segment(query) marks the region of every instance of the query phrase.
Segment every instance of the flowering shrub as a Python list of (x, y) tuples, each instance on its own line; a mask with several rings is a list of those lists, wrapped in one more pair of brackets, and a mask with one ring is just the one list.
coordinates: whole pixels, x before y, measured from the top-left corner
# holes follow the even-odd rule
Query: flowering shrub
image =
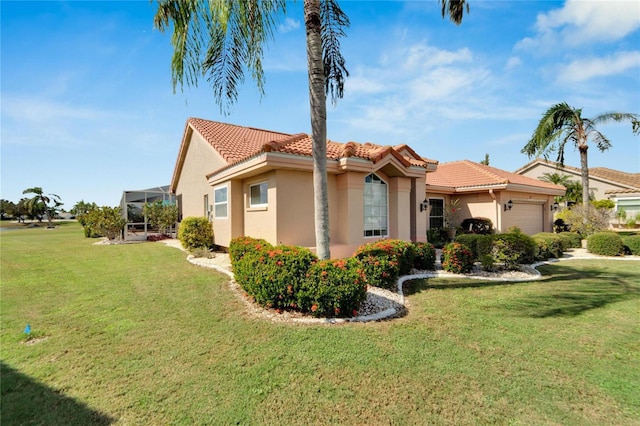
[(433, 244), (419, 242), (414, 244), (414, 249), (415, 253), (414, 262), (414, 268), (420, 270), (435, 270), (436, 254), (435, 249)]
[(354, 254), (355, 258), (365, 257), (371, 255), (379, 257), (384, 257), (391, 261), (398, 263), (399, 271), (399, 275), (405, 275), (409, 273), (413, 267), (413, 263), (415, 255), (415, 249), (413, 243), (401, 240), (381, 240), (376, 242), (370, 243), (359, 247)]
[(298, 306), (303, 312), (308, 312), (317, 317), (333, 317), (356, 316), (361, 303), (365, 300), (367, 288), (366, 283), (366, 277), (360, 263), (355, 258), (320, 261), (311, 266), (306, 275), (306, 279), (302, 282), (298, 294)]
[(238, 281), (248, 294), (254, 298), (257, 303), (268, 308), (283, 309), (297, 309), (297, 293), (311, 265), (317, 261), (317, 257), (307, 248), (280, 245), (273, 247), (264, 247), (260, 250), (246, 252), (239, 263), (243, 264), (246, 260), (246, 265), (253, 270), (248, 271), (244, 268), (240, 271), (249, 277), (249, 281), (244, 285)]
[(229, 247), (229, 253), (232, 264), (242, 259), (245, 254), (249, 252), (253, 253), (260, 252), (264, 248), (272, 248), (273, 246), (264, 239), (257, 239), (250, 237), (246, 237), (242, 236), (231, 240)]
[(453, 242), (444, 247), (443, 252), (443, 257), (442, 266), (445, 271), (455, 273), (464, 273), (472, 271), (474, 261), (472, 252), (465, 246), (459, 243)]
[(486, 255), (490, 255), (491, 251), (493, 235), (473, 234), (464, 234), (458, 235), (454, 241), (466, 246), (472, 251), (474, 260), (479, 260)]
[(388, 289), (395, 289), (396, 283), (399, 276), (399, 269), (398, 262), (387, 257), (383, 256), (379, 256), (372, 254), (359, 254), (356, 258), (360, 262), (367, 284), (377, 287)]

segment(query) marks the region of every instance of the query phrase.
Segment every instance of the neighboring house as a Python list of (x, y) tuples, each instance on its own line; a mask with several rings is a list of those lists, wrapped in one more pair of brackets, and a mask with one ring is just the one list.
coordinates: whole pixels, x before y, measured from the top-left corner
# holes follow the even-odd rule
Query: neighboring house
[(165, 203), (175, 204), (175, 198), (169, 191), (169, 185), (151, 188), (140, 190), (123, 191), (120, 204), (122, 215), (127, 221), (124, 231), (124, 240), (146, 240), (149, 233), (153, 231), (147, 221), (143, 211), (144, 204), (155, 202), (160, 199)]
[[(190, 216), (205, 216), (212, 220), (216, 244), (227, 248), (231, 239), (243, 235), (265, 239), (269, 242), (315, 247), (312, 142), (308, 134), (288, 134), (192, 118), (187, 121), (170, 187), (171, 193), (176, 195), (180, 218)], [(424, 184), (427, 173), (436, 170), (437, 161), (424, 159), (406, 145), (388, 146), (350, 142), (344, 144), (327, 140), (327, 160), (331, 257), (350, 256), (359, 245), (383, 238), (395, 238), (414, 241), (425, 241), (427, 217), (419, 207), (425, 195)]]
[(459, 206), (461, 209), (460, 220), (467, 218), (487, 218), (491, 220), (497, 232), (506, 232), (511, 226), (517, 226), (524, 232), (531, 235), (540, 232), (553, 232), (554, 197), (564, 195), (565, 191), (564, 187), (470, 161), (465, 160), (439, 164), (435, 172), (426, 174), (426, 191), (429, 204), (429, 229), (445, 226), (444, 209), (452, 200), (460, 199)]
[[(613, 200), (616, 204), (616, 211), (620, 209), (624, 209), (629, 217), (633, 217), (640, 212), (640, 173), (629, 173), (601, 167), (589, 168), (589, 188), (591, 192), (596, 200), (607, 199)], [(555, 173), (568, 175), (572, 181), (581, 182), (581, 169), (565, 165), (562, 169), (558, 163), (542, 159), (537, 159), (522, 167), (514, 172), (522, 175), (538, 179), (546, 173)]]

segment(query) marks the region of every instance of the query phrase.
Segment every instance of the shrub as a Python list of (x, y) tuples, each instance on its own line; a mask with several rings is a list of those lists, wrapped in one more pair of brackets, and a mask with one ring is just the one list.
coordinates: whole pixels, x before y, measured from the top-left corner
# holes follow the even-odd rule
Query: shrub
[(536, 244), (536, 249), (534, 254), (535, 260), (546, 260), (550, 258), (561, 258), (565, 247), (563, 241), (557, 234), (543, 232), (531, 236)]
[(365, 275), (358, 260), (354, 258), (327, 260), (318, 262), (312, 265), (306, 274), (306, 278), (302, 281), (297, 298), (299, 308), (304, 312), (308, 312), (317, 317), (333, 317), (356, 316), (361, 303), (365, 300), (367, 288), (365, 281)]
[(309, 269), (318, 259), (310, 250), (300, 247), (279, 245), (272, 248), (265, 248), (259, 253), (258, 264), (253, 275), (254, 279), (253, 285), (249, 287), (248, 292), (250, 296), (254, 297), (256, 302), (261, 305), (270, 308), (282, 309), (297, 308), (297, 295)]
[(562, 232), (557, 234), (563, 241), (564, 246), (565, 250), (571, 248), (581, 248), (581, 243), (582, 239), (579, 233), (573, 232)]
[(415, 248), (412, 243), (399, 240), (381, 240), (376, 242), (364, 245), (358, 248), (353, 256), (360, 261), (368, 284), (374, 286), (389, 289), (394, 289), (399, 275), (405, 275), (409, 273), (414, 266)]
[(427, 230), (427, 241), (432, 244), (437, 248), (441, 248), (445, 245), (448, 240), (448, 233), (446, 228), (439, 227), (441, 228), (432, 228)]
[(592, 234), (606, 230), (609, 225), (609, 219), (610, 211), (603, 209), (597, 209), (590, 204), (586, 206), (578, 205), (573, 206), (572, 209), (564, 209), (555, 215), (564, 221), (564, 222), (570, 226), (571, 231), (577, 232), (584, 238), (585, 238)]
[(419, 243), (414, 243), (414, 249), (415, 253), (414, 262), (414, 268), (420, 270), (435, 270), (436, 254), (435, 249), (433, 244), (429, 243), (417, 242)]
[(519, 269), (519, 264), (530, 264), (534, 262), (535, 258), (536, 243), (531, 237), (522, 233), (519, 229), (515, 229), (508, 233), (495, 235), (492, 241), (492, 255), (497, 263), (502, 263), (506, 269)]
[(178, 219), (178, 207), (174, 204), (167, 204), (161, 200), (157, 200), (153, 203), (148, 203), (144, 205), (142, 211), (152, 228), (157, 229), (162, 234), (169, 234)]
[(474, 260), (479, 260), (483, 256), (491, 253), (491, 242), (493, 238), (493, 235), (471, 234), (463, 234), (456, 237), (455, 241), (468, 247), (472, 252)]
[(628, 236), (622, 237), (623, 244), (628, 248), (630, 253), (633, 255), (640, 255), (640, 235), (631, 235), (633, 236)]
[(459, 243), (453, 242), (444, 247), (443, 252), (443, 257), (442, 266), (445, 271), (455, 273), (464, 273), (472, 271), (474, 261), (472, 252), (465, 246)]
[(596, 254), (607, 256), (617, 256), (623, 253), (624, 246), (621, 237), (617, 233), (611, 232), (603, 232), (592, 234), (587, 240), (587, 248), (589, 252)]
[(554, 221), (554, 229), (556, 233), (570, 232), (570, 226), (566, 224), (564, 220), (561, 218), (559, 218)]
[(480, 262), (483, 270), (488, 271), (486, 272), (491, 272), (495, 270), (495, 264), (494, 266), (495, 261), (492, 255), (490, 254), (485, 254), (480, 257)]
[(183, 219), (179, 226), (178, 233), (178, 238), (184, 248), (189, 251), (200, 247), (209, 248), (214, 245), (212, 224), (206, 217), (188, 217)]
[(464, 233), (477, 234), (489, 235), (494, 233), (493, 225), (491, 220), (487, 218), (468, 218), (463, 220), (460, 227)]
[(122, 215), (121, 207), (109, 207), (103, 206), (82, 215), (81, 224), (83, 224), (85, 236), (90, 238), (95, 237), (104, 236), (111, 240), (119, 238), (126, 224), (126, 219)]
[(378, 253), (361, 253), (354, 257), (360, 261), (362, 270), (365, 275), (365, 278), (368, 285), (392, 290), (395, 289), (396, 283), (399, 276), (399, 269), (398, 262)]
[(229, 247), (229, 253), (232, 264), (242, 259), (242, 258), (246, 253), (250, 252), (254, 253), (259, 252), (264, 248), (272, 248), (273, 246), (264, 239), (254, 239), (256, 238), (242, 236), (231, 240)]

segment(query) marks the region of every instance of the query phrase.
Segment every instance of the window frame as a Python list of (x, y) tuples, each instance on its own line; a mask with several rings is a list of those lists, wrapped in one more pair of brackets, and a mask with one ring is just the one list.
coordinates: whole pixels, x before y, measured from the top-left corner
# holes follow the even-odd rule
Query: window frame
[[(229, 210), (229, 192), (228, 185), (225, 185), (214, 188), (213, 193), (213, 215), (214, 219), (228, 219), (229, 215), (228, 208)], [(225, 196), (225, 200), (218, 202), (216, 196), (216, 192), (224, 190)], [(218, 216), (217, 206), (225, 205), (225, 212), (224, 216)]]
[[(389, 236), (389, 185), (382, 177), (375, 173), (370, 173), (364, 177), (363, 204), (363, 238), (385, 238)], [(367, 215), (367, 204), (366, 200), (367, 194), (367, 185), (378, 185), (385, 189), (384, 203), (372, 204), (369, 206), (380, 210), (384, 210), (384, 214), (373, 214)], [(384, 217), (384, 224), (380, 223), (377, 225), (383, 225), (376, 228), (367, 229), (367, 219), (372, 219), (379, 221)], [(379, 181), (379, 183), (367, 182), (367, 179), (371, 176)], [(375, 193), (370, 196), (376, 197)], [(376, 187), (371, 186), (372, 189)]]
[[(429, 205), (428, 224), (428, 229), (436, 229), (445, 227), (444, 217), (445, 199), (441, 198), (433, 197), (435, 198), (428, 198)], [(442, 207), (440, 215), (433, 215), (434, 208), (433, 201), (438, 201), (442, 202)], [(432, 222), (432, 219), (441, 219), (443, 225), (439, 226), (434, 226), (436, 227), (431, 226)]]
[[(268, 205), (268, 181), (262, 181), (257, 183), (249, 184), (248, 199), (249, 197), (249, 208), (253, 209), (258, 208), (256, 209), (266, 208)], [(255, 187), (261, 187), (263, 184), (265, 187), (265, 202), (263, 203), (254, 204), (253, 202), (252, 189)], [(260, 196), (262, 196), (262, 191), (260, 191)]]

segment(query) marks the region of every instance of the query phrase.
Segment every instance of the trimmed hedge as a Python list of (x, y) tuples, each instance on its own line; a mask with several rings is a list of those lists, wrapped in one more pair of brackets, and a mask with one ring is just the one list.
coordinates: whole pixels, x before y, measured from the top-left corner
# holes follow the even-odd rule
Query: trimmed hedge
[(491, 254), (492, 242), (494, 237), (493, 235), (475, 234), (461, 234), (456, 237), (455, 241), (468, 247), (472, 252), (474, 260), (478, 261), (487, 255)]
[(624, 246), (628, 248), (630, 253), (633, 255), (640, 255), (640, 235), (635, 235), (631, 236), (626, 236), (622, 237), (622, 239)]
[(532, 237), (536, 244), (536, 249), (534, 254), (535, 260), (546, 260), (550, 258), (561, 258), (564, 251), (564, 243), (562, 238), (556, 234), (543, 232), (533, 235)]
[(470, 249), (466, 246), (456, 242), (454, 242), (445, 246), (443, 250), (443, 257), (442, 266), (445, 271), (455, 273), (465, 273), (470, 272), (473, 268), (474, 262), (473, 255)]
[(207, 218), (203, 217), (185, 217), (179, 225), (178, 234), (178, 238), (184, 248), (189, 251), (199, 248), (211, 248), (214, 244), (212, 223)]
[(582, 237), (576, 232), (562, 232), (557, 234), (564, 242), (565, 250), (571, 248), (582, 248)]
[(434, 245), (429, 243), (418, 242), (414, 244), (414, 249), (415, 253), (414, 262), (414, 268), (418, 270), (435, 270), (436, 257), (436, 253)]
[(490, 219), (486, 218), (468, 218), (463, 220), (460, 226), (463, 233), (478, 234), (488, 235), (494, 233), (493, 223)]
[(601, 232), (590, 235), (587, 240), (587, 250), (592, 253), (607, 256), (617, 256), (623, 253), (624, 245), (621, 236), (613, 232)]

